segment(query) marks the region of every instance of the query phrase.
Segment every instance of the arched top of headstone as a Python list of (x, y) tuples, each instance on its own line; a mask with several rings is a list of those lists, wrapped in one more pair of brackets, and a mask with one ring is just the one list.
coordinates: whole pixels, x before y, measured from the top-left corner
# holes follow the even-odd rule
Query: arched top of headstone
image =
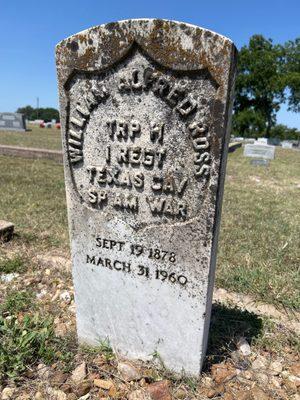
[(149, 56), (160, 65), (175, 71), (196, 71), (206, 68), (220, 87), (219, 95), (225, 94), (226, 90), (222, 90), (229, 83), (223, 79), (228, 76), (227, 72), (231, 68), (230, 60), (234, 59), (235, 47), (230, 39), (203, 28), (181, 22), (158, 19), (132, 19), (96, 26), (78, 33), (60, 42), (56, 49), (59, 82), (63, 86), (75, 71), (101, 71), (111, 67), (125, 57), (135, 43)]

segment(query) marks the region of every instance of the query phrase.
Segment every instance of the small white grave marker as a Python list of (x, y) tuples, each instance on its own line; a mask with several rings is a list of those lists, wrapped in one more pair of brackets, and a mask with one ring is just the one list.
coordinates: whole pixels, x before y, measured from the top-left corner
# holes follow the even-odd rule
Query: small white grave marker
[(274, 159), (275, 155), (275, 146), (267, 145), (255, 142), (257, 143), (253, 144), (246, 144), (244, 147), (244, 156), (246, 157), (250, 157), (260, 159), (270, 159), (268, 160)]

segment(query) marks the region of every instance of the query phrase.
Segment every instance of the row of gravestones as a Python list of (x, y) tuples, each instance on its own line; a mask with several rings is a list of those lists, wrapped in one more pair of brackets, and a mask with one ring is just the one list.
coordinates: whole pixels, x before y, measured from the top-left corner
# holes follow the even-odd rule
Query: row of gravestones
[[(25, 132), (26, 130), (26, 120), (24, 115), (20, 113), (0, 112), (0, 131), (18, 131)], [(30, 123), (31, 124), (49, 128), (55, 127), (57, 124), (56, 118), (51, 121), (46, 123), (42, 120), (29, 121)]]
[(295, 140), (285, 140), (281, 141), (280, 139), (276, 138), (269, 138), (271, 139), (263, 138), (259, 138), (256, 140), (253, 138), (233, 137), (232, 136), (231, 141), (232, 142), (241, 142), (245, 144), (266, 144), (270, 145), (281, 146), (282, 148), (291, 149), (295, 146), (295, 147), (299, 147), (299, 141)]

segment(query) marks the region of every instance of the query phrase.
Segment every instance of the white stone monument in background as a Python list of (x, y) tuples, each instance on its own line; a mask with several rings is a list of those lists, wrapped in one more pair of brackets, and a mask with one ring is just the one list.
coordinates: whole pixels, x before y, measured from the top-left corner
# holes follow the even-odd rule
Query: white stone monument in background
[(292, 149), (293, 147), (293, 142), (291, 141), (282, 141), (281, 145), (282, 147), (283, 148), (288, 149)]
[(26, 132), (26, 120), (24, 115), (20, 113), (2, 112), (0, 112), (0, 131), (13, 131)]
[(258, 138), (257, 141), (258, 143), (263, 144), (268, 144), (268, 139), (263, 137), (264, 138)]
[(264, 144), (260, 142), (256, 142), (253, 144), (245, 144), (244, 149), (244, 156), (246, 157), (250, 157), (258, 159), (263, 159), (270, 160), (274, 159), (275, 155), (275, 146)]
[(66, 188), (73, 266), (78, 334), (80, 341), (96, 344), (108, 338), (114, 350), (129, 358), (149, 359), (157, 351), (166, 366), (172, 370), (196, 375), (200, 372), (206, 349), (209, 329), (219, 227), (229, 132), (236, 59), (236, 50), (231, 41), (224, 37), (199, 27), (173, 21), (140, 19), (124, 21), (97, 26), (70, 37), (58, 44), (56, 51), (59, 87)]

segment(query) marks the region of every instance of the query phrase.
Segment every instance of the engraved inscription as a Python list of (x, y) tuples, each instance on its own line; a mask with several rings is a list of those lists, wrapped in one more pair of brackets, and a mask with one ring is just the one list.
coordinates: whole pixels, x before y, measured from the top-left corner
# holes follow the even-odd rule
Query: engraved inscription
[[(130, 274), (134, 277), (159, 280), (171, 284), (177, 284), (183, 288), (188, 284), (188, 279), (183, 272), (179, 272), (181, 267), (176, 265), (176, 253), (157, 248), (147, 248), (143, 245), (112, 239), (100, 237), (95, 237), (97, 251), (92, 254), (86, 254), (85, 263), (93, 267), (102, 267), (114, 271), (120, 271), (127, 274)], [(139, 258), (142, 255), (144, 260), (150, 260), (152, 263), (146, 266), (141, 264)], [(115, 256), (117, 254), (117, 258), (112, 258), (109, 253)], [(163, 267), (158, 266), (159, 263), (163, 264)], [(130, 261), (124, 261), (124, 259), (129, 260)]]
[(79, 195), (85, 204), (101, 213), (120, 212), (123, 218), (133, 225), (139, 228), (150, 216), (154, 223), (165, 223), (173, 221), (183, 222), (196, 216), (205, 200), (212, 167), (210, 121), (214, 102), (207, 102), (207, 92), (212, 99), (217, 92), (217, 85), (207, 72), (176, 74), (157, 65), (137, 48), (127, 59), (108, 71), (96, 74), (77, 73), (70, 82), (68, 91), (70, 114), (67, 134), (68, 152), (73, 179)]

